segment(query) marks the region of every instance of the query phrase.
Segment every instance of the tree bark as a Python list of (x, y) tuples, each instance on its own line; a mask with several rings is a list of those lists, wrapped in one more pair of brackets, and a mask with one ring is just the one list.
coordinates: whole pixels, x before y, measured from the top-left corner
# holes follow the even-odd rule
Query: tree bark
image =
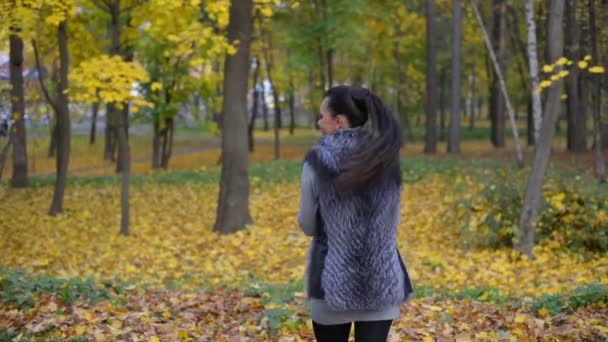
[(90, 145), (91, 145), (95, 144), (96, 136), (96, 125), (98, 113), (99, 106), (99, 102), (95, 102), (92, 106), (92, 114), (90, 136), (89, 141)]
[(437, 78), (436, 63), (437, 60), (435, 22), (435, 11), (436, 9), (435, 0), (426, 0), (426, 46), (427, 60), (426, 71), (426, 122), (425, 143), (424, 152), (427, 154), (434, 154), (436, 151), (437, 140), (436, 123)]
[(12, 145), (12, 159), (13, 163), (11, 185), (16, 188), (20, 188), (27, 187), (29, 183), (28, 176), (27, 148), (26, 139), (24, 92), (23, 78), (22, 74), (24, 58), (23, 57), (23, 40), (18, 35), (18, 29), (17, 32), (10, 34), (10, 53), (9, 57), (11, 90), (10, 92), (13, 124), (9, 133)]
[[(587, 151), (586, 136), (586, 109), (581, 102), (583, 101), (582, 89), (580, 86), (582, 80), (580, 70), (575, 64), (569, 71), (570, 73), (566, 79), (567, 107), (567, 149), (573, 152), (581, 153)], [(566, 57), (576, 63), (581, 59), (579, 26), (576, 12), (577, 4), (577, 0), (566, 0), (565, 4), (566, 8), (565, 14), (566, 18), (566, 40), (565, 53)]]
[[(518, 250), (527, 255), (530, 259), (534, 258), (532, 250), (535, 237), (535, 227), (541, 206), (542, 196), (542, 188), (546, 171), (550, 158), (551, 148), (560, 107), (560, 98), (564, 81), (560, 79), (549, 88), (539, 137), (537, 141), (534, 162), (526, 189), (524, 201), (520, 219), (519, 234), (519, 240), (516, 246)], [(564, 12), (564, 0), (552, 0), (550, 5), (548, 30), (549, 34), (547, 41), (549, 62), (553, 63), (563, 55), (563, 34), (562, 27)]]
[(49, 213), (52, 217), (63, 211), (63, 202), (65, 189), (67, 181), (67, 174), (69, 161), (71, 133), (70, 128), (69, 103), (68, 96), (64, 93), (69, 87), (68, 81), (69, 65), (69, 58), (67, 38), (67, 19), (58, 25), (57, 33), (59, 49), (60, 67), (60, 82), (56, 97), (57, 137), (56, 170), (56, 182), (51, 206)]
[(476, 95), (477, 88), (476, 90), (477, 72), (474, 64), (470, 76), (470, 94), (468, 107), (469, 115), (469, 130), (473, 130), (475, 126), (475, 121), (477, 114), (476, 98), (477, 94)]
[(536, 26), (534, 16), (534, 7), (533, 0), (526, 0), (525, 5), (527, 28), (528, 59), (530, 76), (532, 84), (531, 91), (532, 109), (532, 113), (534, 133), (534, 142), (538, 141), (540, 132), (540, 128), (542, 120), (542, 111), (541, 96), (537, 91), (540, 85), (537, 45)]
[[(501, 95), (500, 82), (495, 71), (492, 78), (491, 98), (492, 100), (490, 113), (491, 123), (491, 139), (493, 146), (501, 148), (505, 146), (505, 100)], [(494, 44), (493, 50), (496, 51), (496, 57), (501, 73), (505, 78), (506, 74), (506, 4), (505, 0), (493, 0), (493, 13), (492, 40)]]
[(161, 166), (164, 169), (168, 169), (169, 160), (172, 154), (172, 150), (174, 131), (174, 121), (172, 117), (165, 119), (165, 127), (162, 142)]
[(153, 149), (152, 154), (151, 165), (152, 169), (160, 169), (160, 150), (161, 152), (160, 143), (161, 138), (160, 119), (158, 116), (155, 116), (153, 120), (153, 136), (152, 145)]
[(447, 149), (448, 153), (460, 153), (460, 114), (461, 92), (461, 54), (462, 32), (462, 10), (460, 0), (453, 0), (453, 28), (452, 61), (452, 76), (451, 99), (451, 117), (449, 125), (449, 133)]
[(280, 149), (279, 130), (281, 127), (281, 111), (277, 87), (273, 80), (272, 73), (272, 57), (270, 53), (270, 38), (268, 32), (262, 31), (262, 35), (266, 36), (267, 42), (264, 46), (263, 50), (266, 68), (267, 77), (271, 86), (272, 90), (273, 99), (274, 107), (274, 118), (273, 122), (274, 134), (274, 159), (276, 160), (280, 159)]
[(121, 166), (120, 173), (121, 171), (121, 213), (120, 234), (127, 236), (130, 234), (129, 229), (130, 214), (129, 199), (129, 194), (130, 172), (131, 167), (129, 142), (127, 137), (128, 115), (128, 107), (122, 109), (122, 111), (118, 113), (117, 130), (119, 155), (119, 163)]
[(447, 67), (443, 66), (441, 69), (439, 75), (439, 109), (440, 113), (439, 118), (439, 141), (444, 141), (446, 137), (446, 106), (447, 108), (446, 94), (448, 86), (447, 83)]
[(289, 110), (290, 121), (289, 128), (289, 134), (293, 136), (295, 129), (295, 89), (293, 79), (293, 75), (291, 71), (289, 73), (289, 96), (288, 100)]
[(226, 56), (224, 72), (224, 99), (231, 99), (223, 102), (222, 108), (224, 128), (222, 138), (222, 168), (216, 221), (214, 227), (214, 231), (224, 234), (232, 233), (253, 222), (248, 208), (249, 193), (247, 137), (247, 106), (246, 102), (248, 78), (242, 75), (248, 75), (250, 64), (250, 46), (252, 30), (252, 0), (232, 0), (229, 14), (230, 18), (228, 29), (228, 40), (232, 42), (238, 39), (240, 43), (235, 54)]
[(268, 131), (269, 127), (268, 111), (268, 107), (266, 101), (266, 99), (265, 82), (262, 82), (262, 85), (260, 93), (262, 109), (263, 119), (263, 126), (264, 131)]
[(257, 86), (259, 75), (260, 65), (260, 61), (257, 56), (253, 58), (254, 64), (253, 80), (251, 90), (252, 88), (252, 97), (253, 101), (252, 106), (252, 112), (250, 120), (248, 127), (248, 138), (249, 152), (254, 152), (254, 136), (255, 122), (257, 117), (259, 106), (259, 92)]
[[(596, 175), (600, 183), (606, 183), (606, 170), (604, 156), (602, 149), (603, 148), (602, 139), (601, 104), (602, 99), (601, 95), (602, 81), (602, 77), (600, 73), (591, 77), (592, 108), (593, 112), (595, 156), (595, 161)], [(589, 0), (588, 5), (591, 42), (592, 56), (592, 61), (597, 64), (600, 59), (598, 49), (598, 45), (596, 19), (595, 0)]]

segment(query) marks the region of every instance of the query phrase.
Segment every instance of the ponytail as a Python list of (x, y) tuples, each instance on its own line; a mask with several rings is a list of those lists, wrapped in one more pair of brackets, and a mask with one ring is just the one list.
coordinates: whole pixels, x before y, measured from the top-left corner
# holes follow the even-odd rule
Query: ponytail
[[(353, 156), (345, 162), (340, 172), (334, 180), (334, 184), (339, 191), (358, 191), (367, 189), (372, 183), (387, 180), (401, 183), (401, 174), (399, 166), (399, 152), (402, 145), (402, 140), (400, 124), (378, 96), (364, 88), (358, 88), (339, 86), (347, 88), (347, 92), (336, 92), (349, 95), (345, 102), (332, 98), (334, 87), (328, 91), (330, 109), (337, 109), (332, 106), (332, 100), (337, 100), (346, 106), (346, 111), (337, 113), (345, 113), (353, 127), (362, 126), (369, 134), (369, 140), (363, 141)], [(356, 107), (356, 111), (351, 111), (352, 106)]]

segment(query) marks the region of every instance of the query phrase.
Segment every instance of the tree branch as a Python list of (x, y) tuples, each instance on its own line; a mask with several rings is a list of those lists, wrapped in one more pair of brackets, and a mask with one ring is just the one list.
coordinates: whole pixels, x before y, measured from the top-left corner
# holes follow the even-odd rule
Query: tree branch
[(56, 104), (50, 96), (46, 87), (43, 80), (41, 68), (39, 55), (37, 45), (35, 39), (32, 39), (32, 44), (34, 52), (37, 71), (40, 84), (43, 93), (48, 102), (56, 113), (59, 112), (58, 108)]

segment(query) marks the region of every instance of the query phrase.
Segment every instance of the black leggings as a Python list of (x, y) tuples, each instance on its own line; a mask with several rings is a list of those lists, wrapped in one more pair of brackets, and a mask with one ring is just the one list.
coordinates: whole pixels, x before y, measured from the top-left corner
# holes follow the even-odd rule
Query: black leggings
[[(372, 321), (354, 322), (355, 328), (355, 342), (383, 342), (387, 340), (392, 321), (393, 320), (386, 320), (382, 321)], [(322, 325), (313, 321), (313, 328), (315, 336), (318, 342), (347, 342), (349, 338), (352, 323), (348, 323), (335, 325)]]

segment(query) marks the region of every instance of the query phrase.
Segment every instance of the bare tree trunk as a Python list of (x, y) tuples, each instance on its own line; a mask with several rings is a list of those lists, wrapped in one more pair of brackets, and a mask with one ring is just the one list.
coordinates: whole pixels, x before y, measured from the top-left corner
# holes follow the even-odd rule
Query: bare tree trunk
[(268, 107), (266, 101), (266, 99), (265, 82), (262, 82), (261, 93), (260, 92), (262, 109), (263, 118), (263, 122), (264, 128), (263, 126), (264, 131), (268, 131), (269, 127), (268, 112)]
[(95, 144), (96, 136), (96, 125), (98, 113), (99, 106), (99, 102), (95, 102), (92, 106), (92, 114), (90, 136), (89, 141), (90, 145), (91, 145)]
[(248, 127), (248, 137), (249, 151), (254, 153), (254, 137), (253, 133), (255, 128), (255, 122), (257, 117), (259, 104), (259, 92), (257, 88), (258, 78), (259, 78), (260, 62), (259, 58), (256, 56), (253, 60), (255, 64), (254, 69), (253, 75), (252, 94), (253, 101), (252, 106), (252, 112), (250, 120)]
[(460, 116), (461, 88), (461, 60), (462, 26), (462, 10), (460, 0), (453, 0), (453, 38), (452, 51), (452, 76), (451, 99), (451, 117), (449, 125), (449, 133), (447, 149), (448, 153), (460, 153)]
[(440, 112), (439, 125), (439, 141), (444, 141), (446, 137), (446, 106), (447, 108), (446, 94), (448, 86), (447, 83), (447, 67), (443, 66), (440, 71), (439, 80), (440, 85), (439, 90), (439, 108)]
[[(501, 148), (505, 146), (505, 99), (501, 96), (500, 81), (494, 72), (492, 79), (491, 97), (492, 101), (490, 114), (491, 122), (491, 138), (493, 146)], [(506, 74), (506, 0), (493, 0), (493, 17), (492, 36), (494, 45), (493, 50), (496, 54), (497, 61), (501, 73), (505, 78)]]
[(67, 19), (59, 24), (57, 33), (60, 57), (60, 82), (56, 97), (57, 101), (56, 105), (57, 109), (56, 113), (58, 130), (57, 137), (56, 170), (56, 181), (53, 198), (49, 214), (54, 216), (62, 212), (64, 193), (67, 181), (67, 174), (69, 161), (70, 147), (70, 122), (68, 96), (64, 92), (69, 88), (68, 81), (69, 55), (68, 51), (67, 34)]
[[(606, 183), (606, 170), (604, 157), (602, 149), (603, 145), (602, 143), (601, 102), (602, 74), (592, 75), (591, 80), (592, 105), (593, 111), (595, 156), (596, 166), (596, 175), (600, 183)], [(600, 61), (600, 58), (598, 50), (598, 45), (596, 19), (595, 0), (589, 0), (588, 5), (590, 24), (590, 28), (592, 55), (592, 61)]]
[(252, 221), (248, 206), (249, 194), (247, 135), (247, 106), (246, 102), (248, 78), (242, 75), (248, 75), (250, 64), (250, 48), (252, 29), (252, 0), (233, 1), (230, 10), (230, 19), (228, 27), (228, 40), (232, 42), (238, 39), (240, 43), (235, 54), (226, 56), (224, 75), (224, 96), (231, 101), (224, 101), (222, 106), (224, 128), (222, 138), (222, 167), (219, 199), (217, 209), (217, 216), (213, 231), (225, 234), (231, 233), (243, 228)]
[(529, 69), (532, 85), (531, 89), (532, 107), (532, 113), (534, 125), (534, 141), (537, 142), (539, 138), (540, 130), (542, 119), (542, 111), (541, 96), (537, 91), (539, 88), (540, 81), (539, 76), (539, 71), (537, 47), (536, 26), (534, 16), (534, 7), (533, 0), (526, 0), (525, 5), (527, 28), (528, 57), (529, 61)]
[[(564, 81), (560, 79), (554, 82), (548, 93), (539, 138), (536, 145), (536, 151), (530, 177), (527, 184), (523, 206), (520, 219), (519, 238), (516, 248), (530, 258), (534, 258), (532, 251), (535, 238), (535, 227), (541, 206), (542, 196), (542, 188), (546, 171), (550, 158), (551, 148), (556, 126), (555, 124), (559, 114), (560, 104), (560, 98)], [(549, 60), (552, 64), (563, 55), (563, 34), (562, 27), (564, 12), (564, 0), (552, 0), (550, 5), (548, 30), (549, 34), (547, 38)]]
[[(581, 82), (581, 74), (578, 67), (575, 66), (569, 69), (570, 75), (566, 78), (567, 104), (567, 148), (571, 151), (580, 153), (587, 151), (586, 140), (586, 116), (585, 109), (581, 103), (582, 97), (580, 84)], [(565, 14), (566, 18), (566, 44), (565, 49), (566, 57), (571, 60), (576, 62), (581, 59), (579, 26), (576, 12), (577, 6), (576, 0), (566, 0), (565, 4), (566, 8)]]
[(151, 163), (152, 169), (160, 169), (160, 160), (161, 150), (160, 146), (161, 134), (160, 124), (159, 119), (160, 121), (159, 115), (155, 115), (153, 122), (153, 136), (152, 147), (153, 147)]
[(18, 29), (17, 32), (10, 34), (10, 54), (9, 58), (11, 91), (10, 92), (13, 124), (9, 133), (13, 148), (12, 160), (13, 162), (11, 185), (16, 188), (20, 188), (27, 187), (29, 183), (28, 176), (27, 150), (26, 137), (24, 93), (22, 70), (23, 68), (23, 40), (18, 35)]
[(295, 129), (295, 89), (293, 81), (293, 75), (291, 71), (289, 73), (289, 96), (288, 100), (289, 108), (290, 121), (289, 128), (289, 134), (293, 136)]
[(130, 158), (130, 150), (127, 136), (128, 116), (128, 107), (122, 109), (122, 112), (118, 112), (117, 132), (118, 136), (119, 160), (121, 176), (121, 214), (120, 235), (129, 235), (130, 208), (129, 205), (129, 189), (131, 165)]
[(484, 38), (496, 75), (498, 79), (503, 98), (506, 105), (510, 120), (514, 138), (516, 155), (516, 160), (518, 167), (523, 168), (524, 162), (518, 132), (512, 107), (509, 99), (504, 80), (495, 55), (487, 32), (474, 0), (471, 0), (471, 4), (476, 18), (482, 30)]
[(106, 121), (104, 137), (105, 138), (104, 147), (104, 160), (116, 161), (114, 155), (115, 147), (115, 123), (116, 115), (115, 106), (110, 104), (106, 104)]
[(437, 78), (437, 73), (436, 68), (437, 60), (435, 24), (435, 11), (436, 9), (435, 0), (426, 0), (426, 51), (427, 55), (426, 78), (426, 127), (424, 152), (428, 154), (434, 154), (436, 151), (437, 140), (436, 123)]
[(477, 74), (476, 67), (477, 66), (473, 65), (471, 73), (469, 80), (470, 81), (469, 94), (469, 101), (468, 105), (469, 117), (469, 130), (473, 130), (475, 126), (475, 121), (477, 113), (476, 99), (477, 95), (476, 83), (477, 81)]
[(166, 118), (165, 121), (165, 131), (163, 139), (161, 161), (161, 167), (164, 169), (168, 169), (169, 160), (172, 154), (172, 149), (174, 130), (174, 122), (173, 118)]

